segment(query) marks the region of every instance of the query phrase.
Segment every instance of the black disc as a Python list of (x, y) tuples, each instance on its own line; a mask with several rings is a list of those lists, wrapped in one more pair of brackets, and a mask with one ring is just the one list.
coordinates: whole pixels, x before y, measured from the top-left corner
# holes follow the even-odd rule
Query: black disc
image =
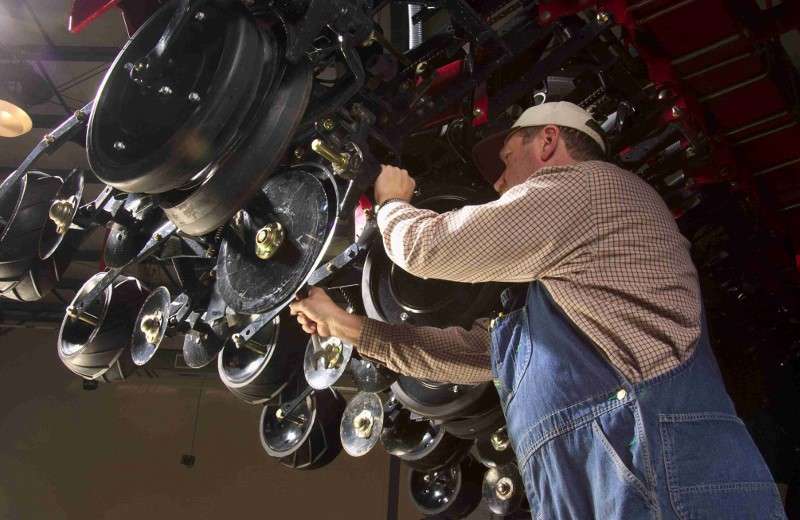
[(115, 222), (111, 227), (106, 238), (103, 254), (103, 259), (106, 265), (112, 268), (119, 268), (123, 267), (132, 261), (146, 245), (153, 233), (164, 221), (159, 221), (160, 213), (157, 207), (153, 205), (149, 197), (136, 195), (128, 195), (124, 206), (132, 217), (124, 224)]
[(350, 375), (357, 388), (362, 391), (367, 392), (381, 392), (389, 388), (397, 380), (397, 374), (385, 367), (375, 362), (354, 356), (350, 360), (348, 367)]
[(489, 434), (495, 431), (505, 424), (505, 417), (498, 401), (495, 405), (478, 414), (445, 421), (444, 424), (445, 430), (449, 433), (460, 438), (472, 439)]
[(400, 375), (391, 388), (398, 401), (406, 408), (425, 416), (443, 420), (461, 418), (478, 414), (485, 412), (498, 404), (496, 390), (492, 383), (484, 383), (476, 385), (456, 385), (445, 383), (438, 383), (425, 381), (407, 376)]
[(454, 437), (446, 433), (442, 427), (434, 425), (425, 419), (417, 420), (411, 419), (409, 411), (404, 409), (392, 420), (387, 422), (381, 434), (381, 442), (388, 453), (398, 457), (411, 467), (419, 470), (428, 471), (457, 463), (462, 458), (467, 455), (472, 442)]
[(296, 319), (290, 316), (288, 312), (284, 312), (252, 337), (250, 341), (256, 343), (256, 349), (237, 348), (233, 341), (228, 339), (218, 357), (218, 370), (221, 380), (232, 393), (249, 404), (260, 404), (272, 399), (285, 388), (292, 376), (296, 375), (301, 368), (303, 347), (308, 337), (302, 332)]
[(426, 516), (434, 516), (441, 519), (461, 519), (476, 509), (481, 499), (481, 479), (480, 466), (470, 459), (464, 459), (461, 463), (437, 470), (428, 472), (422, 472), (414, 470), (409, 472), (408, 483), (409, 494), (415, 506)]
[(497, 515), (509, 515), (518, 511), (525, 496), (524, 486), (516, 464), (511, 463), (506, 465), (488, 469), (484, 476), (482, 487), (482, 495), (490, 511)]
[[(362, 280), (362, 297), (367, 315), (374, 319), (391, 323), (408, 323), (416, 325), (443, 327), (457, 325), (469, 328), (475, 319), (488, 315), (498, 306), (501, 287), (497, 284), (470, 284), (431, 279), (424, 279), (412, 275), (397, 266), (388, 258), (382, 243), (378, 241), (371, 247), (364, 265)], [(479, 194), (471, 190), (455, 187), (447, 189), (438, 187), (422, 188), (422, 195), (414, 201), (416, 207), (432, 210), (441, 213), (456, 209), (466, 204), (486, 200)]]
[[(152, 291), (144, 302), (135, 320), (131, 338), (131, 354), (134, 364), (141, 366), (148, 362), (156, 353), (166, 332), (169, 320), (171, 296), (167, 287), (160, 286)], [(155, 327), (149, 334), (144, 330), (149, 326)]]
[(279, 459), (282, 464), (290, 468), (303, 470), (316, 469), (330, 463), (341, 450), (341, 442), (339, 434), (339, 422), (345, 407), (345, 400), (336, 392), (330, 389), (315, 392), (305, 398), (297, 408), (284, 418), (278, 418), (277, 412), (282, 403), (289, 401), (299, 394), (305, 386), (305, 379), (301, 376), (295, 378), (279, 396), (278, 403), (264, 406), (259, 426), (259, 432), (262, 445), (269, 456)]
[[(173, 0), (155, 13), (133, 36), (118, 55), (99, 88), (87, 130), (87, 151), (90, 165), (99, 178), (108, 184), (127, 192), (159, 193), (191, 183), (204, 167), (221, 156), (238, 136), (240, 126), (247, 117), (258, 92), (262, 72), (270, 76), (275, 74), (277, 57), (266, 51), (274, 46), (274, 39), (268, 30), (260, 31), (255, 22), (241, 6), (206, 4), (203, 8), (204, 19), (190, 21), (173, 44), (174, 54), (159, 76), (146, 82), (132, 79), (132, 69), (144, 65), (144, 57), (156, 44), (180, 3)], [(268, 76), (267, 91), (273, 78)], [(133, 76), (142, 76), (133, 70)]]
[(68, 209), (62, 216), (61, 226), (57, 225), (49, 215), (45, 219), (38, 246), (39, 259), (47, 259), (53, 254), (62, 242), (81, 204), (84, 187), (84, 180), (83, 171), (75, 170), (65, 178), (63, 184), (53, 197), (55, 201), (62, 201), (66, 203), (64, 207)]
[(185, 363), (192, 368), (201, 368), (206, 366), (216, 359), (219, 353), (222, 349), (228, 332), (227, 328), (223, 320), (217, 320), (211, 327), (210, 331), (201, 332), (197, 331), (192, 331), (185, 335), (182, 350)]
[[(135, 317), (148, 293), (137, 279), (129, 277), (119, 277), (90, 304), (84, 309), (87, 316), (91, 316), (95, 323), (91, 324), (79, 319), (66, 316), (62, 322), (59, 332), (57, 351), (59, 356), (68, 369), (85, 379), (111, 381), (123, 379), (133, 371), (135, 365), (127, 352)], [(81, 288), (72, 301), (71, 305), (85, 297), (106, 274), (98, 273), (89, 279)]]
[(293, 136), (307, 106), (313, 81), (312, 69), (309, 63), (303, 62), (286, 67), (281, 78), (253, 111), (253, 128), (243, 129), (243, 141), (237, 145), (237, 150), (210, 166), (211, 171), (201, 185), (190, 191), (177, 191), (166, 194), (161, 203), (167, 216), (184, 233), (196, 236), (207, 234), (228, 222), (234, 214), (256, 195), (284, 158)]
[[(327, 183), (313, 168), (295, 168), (282, 169), (269, 178), (262, 190), (263, 196), (256, 205), (251, 205), (249, 212), (254, 229), (248, 231), (244, 242), (237, 237), (232, 237), (223, 241), (218, 257), (217, 270), (217, 288), (227, 304), (238, 313), (256, 314), (279, 309), (288, 304), (312, 271), (318, 265), (327, 246), (335, 221), (336, 202)], [(258, 259), (254, 251), (254, 236), (258, 227), (276, 222), (282, 225), (286, 237), (274, 256), (267, 260)]]

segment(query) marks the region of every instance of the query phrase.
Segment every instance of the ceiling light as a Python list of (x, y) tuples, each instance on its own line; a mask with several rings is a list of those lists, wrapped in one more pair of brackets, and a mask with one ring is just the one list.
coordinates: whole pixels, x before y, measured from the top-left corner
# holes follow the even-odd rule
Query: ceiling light
[(17, 137), (29, 132), (32, 128), (32, 121), (29, 115), (22, 109), (12, 103), (0, 99), (0, 137)]

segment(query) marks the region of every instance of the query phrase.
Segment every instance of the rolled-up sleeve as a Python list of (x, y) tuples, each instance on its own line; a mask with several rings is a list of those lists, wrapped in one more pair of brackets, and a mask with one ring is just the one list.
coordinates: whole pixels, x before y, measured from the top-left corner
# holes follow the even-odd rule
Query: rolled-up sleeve
[(498, 200), (441, 214), (399, 201), (390, 202), (379, 210), (378, 223), (386, 252), (393, 262), (411, 274), (421, 277), (466, 282), (522, 282), (534, 280), (544, 275), (555, 275), (554, 270), (571, 268), (585, 256), (592, 237), (592, 214), (585, 172), (569, 166), (548, 168), (503, 194)]

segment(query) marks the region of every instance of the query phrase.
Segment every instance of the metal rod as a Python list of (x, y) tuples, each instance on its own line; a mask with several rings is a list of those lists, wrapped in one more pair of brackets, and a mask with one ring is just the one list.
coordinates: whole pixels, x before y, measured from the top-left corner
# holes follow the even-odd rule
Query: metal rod
[(723, 135), (727, 137), (731, 136), (735, 134), (763, 124), (785, 116), (789, 115), (789, 111), (781, 111), (781, 112), (768, 116), (758, 120), (735, 128), (724, 133)]
[(650, 15), (640, 20), (635, 21), (638, 24), (643, 24), (653, 20), (663, 15), (678, 9), (695, 1), (696, 0), (683, 0), (683, 1), (673, 5), (665, 8)]
[(737, 146), (757, 140), (772, 134), (777, 133), (786, 129), (793, 127), (797, 125), (797, 121), (793, 121), (789, 123), (776, 128), (764, 131), (760, 133), (734, 143)]
[(796, 203), (791, 205), (790, 205), (783, 208), (779, 211), (785, 212), (783, 211), (788, 211), (800, 208), (800, 203)]
[(722, 47), (726, 46), (731, 43), (738, 40), (742, 37), (741, 33), (736, 33), (736, 34), (723, 38), (711, 44), (673, 59), (671, 62), (672, 65), (679, 65), (692, 60), (702, 55)]
[(762, 80), (767, 77), (767, 73), (763, 73), (754, 77), (734, 84), (702, 97), (697, 100), (702, 103), (729, 94), (729, 93), (749, 85)]
[(634, 11), (651, 4), (657, 1), (658, 0), (641, 0), (641, 1), (628, 7), (628, 11)]
[(712, 71), (722, 68), (726, 66), (744, 59), (755, 55), (755, 52), (749, 52), (747, 53), (741, 54), (713, 65), (708, 66), (699, 70), (684, 76), (682, 76), (682, 79), (687, 80), (693, 79), (700, 76)]
[(769, 167), (765, 169), (758, 171), (753, 174), (754, 177), (763, 175), (783, 168), (800, 162), (800, 157), (792, 159), (774, 166)]

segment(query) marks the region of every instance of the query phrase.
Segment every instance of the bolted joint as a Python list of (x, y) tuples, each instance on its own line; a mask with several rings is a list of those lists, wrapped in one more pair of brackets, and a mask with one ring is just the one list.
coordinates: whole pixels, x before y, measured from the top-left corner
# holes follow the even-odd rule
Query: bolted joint
[(144, 316), (140, 325), (140, 330), (144, 333), (146, 341), (151, 344), (155, 344), (157, 342), (160, 330), (162, 325), (163, 315), (162, 311), (156, 310), (154, 313)]
[(500, 430), (496, 431), (491, 435), (490, 440), (493, 448), (497, 451), (505, 451), (509, 446), (509, 439), (504, 428)]
[(501, 477), (497, 482), (495, 486), (495, 493), (497, 497), (501, 500), (507, 500), (511, 498), (514, 492), (514, 485), (512, 480), (508, 477)]
[(320, 139), (314, 139), (311, 144), (311, 147), (313, 151), (331, 163), (335, 174), (340, 175), (347, 171), (350, 159), (350, 154), (336, 152)]
[(60, 199), (54, 200), (49, 209), (48, 214), (49, 218), (56, 226), (56, 230), (59, 235), (65, 234), (70, 225), (78, 203), (77, 196), (73, 195), (66, 199)]
[(374, 415), (368, 410), (363, 410), (353, 418), (353, 425), (356, 436), (363, 439), (369, 438), (372, 433), (374, 424)]
[(596, 16), (596, 18), (597, 22), (601, 24), (605, 24), (609, 22), (610, 18), (609, 14), (603, 11), (599, 11)]
[(245, 348), (262, 356), (266, 354), (266, 349), (261, 345), (255, 342), (246, 339), (239, 333), (234, 333), (231, 338), (236, 348), (239, 349)]
[(99, 323), (98, 317), (86, 312), (83, 312), (73, 305), (69, 305), (66, 310), (66, 313), (69, 319), (74, 320), (78, 320), (83, 322), (93, 327), (97, 327)]
[(255, 238), (255, 254), (259, 259), (266, 260), (274, 256), (284, 241), (285, 237), (284, 229), (281, 224), (276, 222), (268, 224), (259, 229)]

